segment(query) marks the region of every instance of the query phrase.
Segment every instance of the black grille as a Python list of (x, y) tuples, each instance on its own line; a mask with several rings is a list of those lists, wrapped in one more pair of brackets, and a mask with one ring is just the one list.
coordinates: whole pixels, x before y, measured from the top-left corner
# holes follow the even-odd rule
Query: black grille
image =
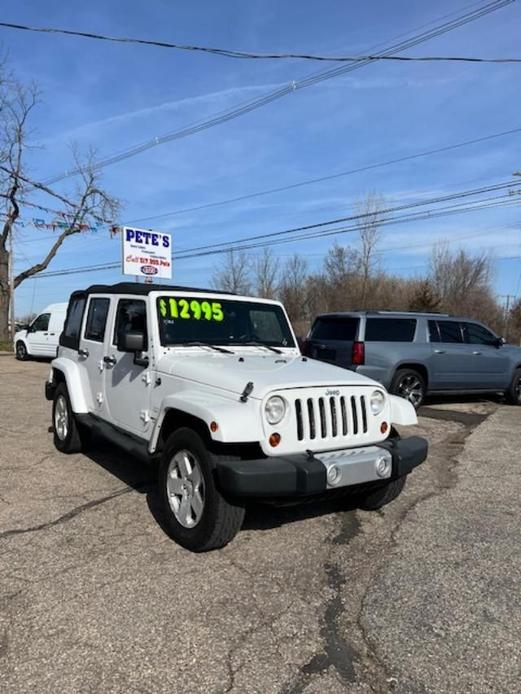
[(367, 433), (368, 428), (366, 396), (336, 396), (301, 399), (295, 399), (295, 405), (297, 436), (297, 440), (336, 438)]

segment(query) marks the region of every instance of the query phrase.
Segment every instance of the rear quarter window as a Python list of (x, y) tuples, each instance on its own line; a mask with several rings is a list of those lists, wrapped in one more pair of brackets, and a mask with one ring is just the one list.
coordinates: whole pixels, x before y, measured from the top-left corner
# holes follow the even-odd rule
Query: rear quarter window
[(412, 342), (416, 331), (416, 319), (403, 318), (368, 318), (366, 322), (366, 328), (365, 341), (369, 342), (373, 341), (390, 342)]
[(314, 324), (309, 339), (318, 340), (356, 341), (357, 337), (359, 318), (328, 316), (326, 317), (318, 318)]
[(74, 349), (78, 349), (79, 345), (80, 333), (86, 301), (85, 295), (73, 295), (70, 300), (65, 323), (63, 331), (60, 337), (60, 345)]

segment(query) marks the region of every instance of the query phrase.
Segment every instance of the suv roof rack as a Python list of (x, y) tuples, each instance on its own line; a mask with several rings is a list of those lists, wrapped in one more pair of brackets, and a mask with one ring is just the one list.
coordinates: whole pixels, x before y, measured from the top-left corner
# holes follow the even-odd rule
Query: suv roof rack
[(451, 314), (441, 312), (433, 311), (425, 311), (387, 310), (383, 310), (367, 309), (364, 313), (371, 314), (400, 314), (423, 315), (431, 315), (447, 317), (451, 317)]
[(407, 316), (435, 316), (440, 317), (455, 318), (455, 316), (451, 314), (431, 311), (399, 311), (371, 309), (350, 309), (343, 311), (333, 311), (321, 313), (316, 317), (329, 316), (351, 316), (356, 314), (361, 315), (379, 315), (400, 316), (398, 315)]

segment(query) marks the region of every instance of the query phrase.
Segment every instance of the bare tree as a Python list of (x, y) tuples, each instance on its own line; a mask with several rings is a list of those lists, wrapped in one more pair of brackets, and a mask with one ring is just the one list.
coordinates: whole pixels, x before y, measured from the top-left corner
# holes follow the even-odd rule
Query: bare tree
[(215, 267), (212, 277), (212, 284), (214, 288), (222, 290), (246, 295), (251, 293), (251, 288), (250, 271), (252, 264), (251, 258), (243, 251), (238, 252), (231, 250), (219, 258), (224, 258), (224, 261)]
[(423, 279), (418, 282), (415, 287), (409, 303), (408, 309), (412, 311), (430, 312), (434, 312), (438, 310), (441, 303), (441, 299), (428, 279)]
[(487, 252), (473, 255), (462, 249), (455, 251), (451, 251), (445, 242), (436, 246), (433, 250), (430, 263), (430, 273), (429, 280), (434, 290), (440, 298), (443, 309), (449, 312), (471, 314), (477, 317), (490, 318), (490, 312), (496, 304), (492, 291), (492, 258)]
[(7, 341), (14, 328), (14, 316), (9, 320), (12, 291), (10, 282), (11, 242), (16, 230), (21, 208), (32, 205), (31, 199), (37, 197), (40, 202), (46, 196), (61, 206), (60, 221), (56, 223), (56, 238), (40, 261), (26, 268), (14, 277), (13, 288), (17, 288), (25, 280), (46, 269), (67, 237), (87, 231), (100, 222), (112, 222), (118, 208), (118, 202), (99, 187), (98, 178), (93, 166), (92, 153), (86, 162), (82, 162), (77, 153), (73, 153), (75, 165), (79, 172), (79, 183), (72, 195), (63, 195), (31, 177), (25, 166), (25, 160), (30, 147), (29, 119), (38, 103), (38, 89), (33, 85), (24, 85), (11, 77), (3, 75), (0, 80), (0, 198), (3, 220), (0, 230), (0, 341)]
[(296, 253), (286, 263), (283, 268), (282, 275), (283, 278), (279, 288), (279, 293), (281, 300), (284, 304), (291, 320), (298, 324), (303, 323), (308, 319), (307, 300), (307, 294), (309, 277), (306, 260)]
[(361, 243), (360, 260), (360, 270), (362, 282), (361, 295), (361, 306), (365, 306), (367, 298), (369, 281), (375, 267), (375, 259), (374, 255), (375, 249), (380, 239), (380, 227), (384, 217), (382, 212), (384, 205), (384, 201), (383, 197), (373, 192), (368, 194), (356, 204), (356, 214), (360, 216), (357, 223)]
[(276, 297), (279, 269), (279, 264), (278, 260), (274, 255), (271, 249), (265, 247), (262, 254), (258, 257), (254, 267), (256, 292), (259, 297), (272, 299)]

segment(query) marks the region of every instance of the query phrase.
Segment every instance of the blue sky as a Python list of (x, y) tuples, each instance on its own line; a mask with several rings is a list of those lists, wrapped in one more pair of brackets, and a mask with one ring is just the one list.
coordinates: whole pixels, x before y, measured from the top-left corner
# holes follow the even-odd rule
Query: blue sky
[[(520, 66), (435, 63), (379, 63), (295, 93), (256, 112), (185, 139), (160, 146), (103, 170), (103, 186), (122, 201), (121, 221), (130, 221), (325, 175), (521, 126)], [(29, 161), (33, 175), (44, 179), (70, 168), (69, 146), (74, 142), (84, 150), (92, 146), (103, 157), (177, 129), (301, 78), (325, 66), (294, 61), (240, 61), (206, 55), (1, 29), (0, 41), (20, 79), (37, 81), (42, 91), (42, 102), (33, 119), (35, 148)], [(466, 6), (469, 2), (442, 0), (438, 3), (372, 0), (363, 3), (259, 0), (245, 2), (93, 1), (89, 3), (23, 0), (1, 7), (0, 21), (256, 51), (292, 51), (359, 54)], [(321, 221), (352, 213), (355, 199), (374, 190), (392, 204), (503, 181), (521, 167), (520, 133), (463, 149), (242, 202), (139, 223), (173, 233), (175, 250)], [(498, 294), (521, 294), (521, 210), (519, 206), (385, 228), (380, 248), (382, 268), (408, 277), (425, 272), (433, 240), (467, 236), (451, 246), (490, 251), (495, 254), (495, 288)], [(519, 56), (520, 2), (414, 49), (413, 55)], [(114, 282), (123, 278), (117, 270), (28, 281), (16, 291), (17, 315), (66, 299), (73, 289), (95, 282)], [(104, 231), (69, 239), (48, 270), (120, 260), (120, 245)], [(49, 232), (26, 227), (21, 228), (15, 240), (16, 270), (38, 260), (51, 242)], [(206, 285), (221, 257), (174, 261), (174, 280), (181, 284)], [(306, 256), (311, 269), (318, 268), (333, 238), (274, 246), (282, 261), (296, 251)], [(57, 187), (66, 193), (75, 183), (69, 179)], [(355, 242), (354, 235), (337, 236), (340, 243)]]

